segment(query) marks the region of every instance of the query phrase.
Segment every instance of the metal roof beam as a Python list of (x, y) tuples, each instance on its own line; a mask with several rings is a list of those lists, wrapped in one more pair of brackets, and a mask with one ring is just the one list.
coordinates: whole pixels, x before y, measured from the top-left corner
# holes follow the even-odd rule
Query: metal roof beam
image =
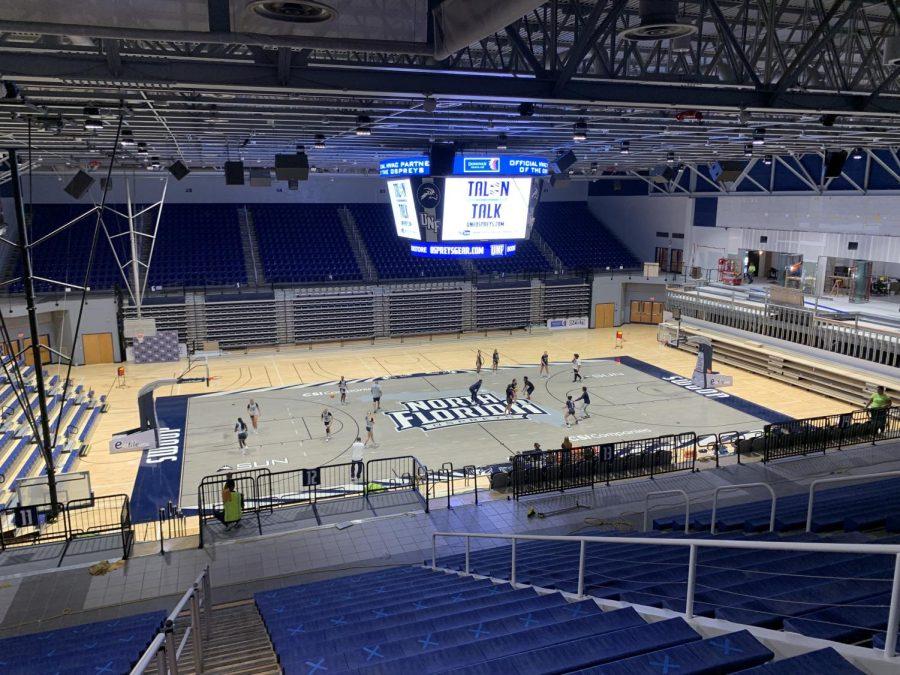
[[(221, 64), (188, 59), (151, 61), (122, 57), (122, 75), (111, 80), (105, 58), (97, 55), (34, 54), (25, 60), (15, 53), (0, 52), (0, 73), (21, 83), (52, 83), (67, 86), (129, 87), (136, 88), (190, 88), (243, 93), (285, 91), (346, 97), (363, 96), (421, 97), (423, 90), (440, 97), (478, 101), (521, 101), (611, 105), (691, 107), (712, 110), (756, 109), (789, 112), (858, 112), (868, 97), (868, 93), (791, 92), (773, 102), (770, 93), (746, 87), (724, 87), (720, 85), (677, 85), (591, 79), (574, 79), (556, 93), (554, 81), (506, 76), (486, 77), (480, 74), (421, 69), (340, 68), (293, 68), (282, 86), (273, 66), (248, 63)], [(882, 96), (875, 114), (900, 114), (900, 97)]]

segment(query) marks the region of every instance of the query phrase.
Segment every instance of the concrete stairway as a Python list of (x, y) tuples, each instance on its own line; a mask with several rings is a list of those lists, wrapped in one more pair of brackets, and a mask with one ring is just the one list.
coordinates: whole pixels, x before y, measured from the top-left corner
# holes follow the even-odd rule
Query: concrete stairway
[(355, 219), (351, 211), (345, 205), (338, 210), (343, 228), (353, 251), (357, 264), (363, 276), (363, 280), (369, 282), (377, 280), (377, 274), (374, 266), (364, 244)]
[(248, 284), (253, 285), (264, 285), (266, 283), (259, 254), (253, 222), (252, 215), (246, 207), (238, 208), (242, 247), (244, 255), (245, 265)]
[[(281, 671), (264, 625), (252, 599), (213, 609), (212, 618), (212, 634), (204, 646), (203, 673), (209, 675), (280, 675)], [(196, 673), (193, 661), (192, 643), (189, 638), (178, 664), (179, 675)], [(180, 631), (176, 631), (176, 639), (181, 640)]]
[(561, 260), (536, 230), (532, 229), (530, 239), (541, 252), (550, 264), (555, 272), (559, 273), (564, 271), (565, 266)]

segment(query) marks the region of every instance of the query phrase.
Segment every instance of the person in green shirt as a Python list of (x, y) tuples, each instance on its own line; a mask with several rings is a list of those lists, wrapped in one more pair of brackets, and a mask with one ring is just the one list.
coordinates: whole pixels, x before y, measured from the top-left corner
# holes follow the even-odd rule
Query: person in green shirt
[(240, 527), (240, 520), (242, 516), (242, 494), (235, 489), (235, 480), (228, 478), (222, 490), (223, 511), (222, 520), (226, 531)]
[(881, 433), (885, 430), (888, 409), (892, 406), (892, 400), (885, 392), (884, 386), (878, 386), (875, 393), (871, 397), (867, 407), (871, 412), (871, 419), (874, 424), (876, 433)]

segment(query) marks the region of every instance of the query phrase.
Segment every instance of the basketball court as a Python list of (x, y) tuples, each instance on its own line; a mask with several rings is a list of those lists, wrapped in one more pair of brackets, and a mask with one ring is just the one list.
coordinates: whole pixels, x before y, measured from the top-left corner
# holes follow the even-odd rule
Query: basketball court
[[(699, 390), (680, 376), (629, 356), (582, 360), (583, 382), (575, 383), (570, 363), (554, 363), (549, 378), (540, 378), (537, 365), (519, 365), (481, 372), (483, 384), (474, 406), (468, 389), (479, 377), (472, 369), (377, 378), (382, 388), (381, 410), (375, 414), (375, 447), (366, 448), (365, 460), (413, 455), (424, 465), (438, 467), (451, 456), (457, 468), (470, 464), (482, 468), (507, 462), (511, 455), (532, 448), (535, 442), (546, 448), (556, 448), (567, 434), (576, 445), (636, 439), (692, 431), (699, 435), (730, 431), (751, 432), (761, 430), (766, 423), (786, 419), (782, 414), (716, 389)], [(350, 446), (358, 436), (365, 439), (365, 415), (373, 409), (371, 387), (376, 378), (348, 380), (347, 403), (341, 406), (336, 381), (185, 396), (162, 396), (156, 402), (162, 447), (144, 454), (133, 496), (137, 518), (141, 516), (141, 504), (159, 504), (171, 499), (187, 510), (197, 507), (197, 487), (205, 475), (266, 467), (272, 472), (350, 462)], [(578, 397), (585, 385), (591, 397), (590, 416), (568, 429), (563, 420), (566, 395)], [(239, 416), (250, 426), (247, 406), (251, 398), (262, 408), (259, 433), (250, 433), (246, 450), (240, 450), (233, 427)], [(505, 414), (505, 388), (515, 377), (520, 397), (509, 414)], [(331, 440), (327, 439), (321, 414), (328, 409), (333, 415)], [(530, 401), (524, 400), (523, 377), (528, 376), (536, 386)]]

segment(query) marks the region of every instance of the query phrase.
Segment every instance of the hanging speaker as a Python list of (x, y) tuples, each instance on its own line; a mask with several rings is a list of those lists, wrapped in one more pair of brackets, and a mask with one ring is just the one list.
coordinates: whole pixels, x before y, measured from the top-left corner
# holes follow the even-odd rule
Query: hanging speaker
[(431, 145), (429, 154), (430, 166), (430, 172), (432, 176), (447, 176), (453, 174), (453, 167), (456, 150), (456, 143), (435, 143)]
[(91, 186), (94, 182), (94, 179), (88, 174), (82, 170), (79, 170), (64, 189), (70, 195), (76, 199), (80, 199)]
[(309, 164), (307, 155), (304, 153), (297, 153), (293, 154), (275, 154), (275, 176), (276, 180), (292, 181), (304, 181), (308, 179), (309, 173)]
[(570, 167), (576, 163), (577, 158), (573, 151), (569, 150), (568, 151), (558, 156), (556, 160), (556, 164), (560, 172), (563, 173), (567, 171)]
[(189, 168), (180, 160), (178, 160), (168, 167), (168, 171), (179, 181), (186, 177), (190, 172)]
[(242, 185), (245, 183), (244, 166), (242, 161), (226, 161), (224, 166), (225, 174), (225, 179), (226, 185)]
[(826, 151), (825, 156), (825, 178), (832, 178), (840, 176), (847, 157), (847, 152), (842, 150), (838, 151)]
[(261, 167), (250, 167), (250, 185), (254, 187), (269, 187), (271, 184), (271, 172), (269, 168)]

